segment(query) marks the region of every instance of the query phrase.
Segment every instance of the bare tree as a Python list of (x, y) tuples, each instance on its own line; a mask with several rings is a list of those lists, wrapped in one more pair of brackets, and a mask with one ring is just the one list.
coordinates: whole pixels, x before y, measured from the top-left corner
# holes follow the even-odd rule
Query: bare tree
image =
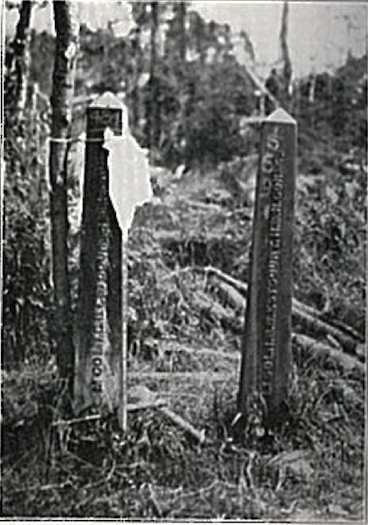
[(132, 116), (131, 121), (131, 125), (135, 128), (139, 125), (140, 107), (140, 96), (138, 82), (139, 78), (140, 46), (140, 29), (136, 27), (131, 38), (132, 56), (132, 71), (131, 104), (131, 110)]
[(180, 59), (184, 64), (186, 57), (186, 15), (187, 7), (185, 1), (180, 1), (177, 8), (178, 10), (179, 35), (179, 47)]
[(282, 79), (283, 87), (281, 97), (283, 105), (288, 109), (291, 92), (292, 66), (289, 52), (288, 41), (288, 34), (289, 12), (289, 3), (286, 1), (284, 1), (282, 10), (282, 14), (280, 36), (281, 56), (283, 64), (282, 75)]
[(30, 51), (31, 29), (31, 23), (33, 3), (31, 0), (23, 0), (19, 8), (19, 19), (16, 28), (15, 35), (10, 47), (10, 51), (7, 55), (6, 62), (7, 73), (14, 81), (14, 89), (13, 96), (16, 108), (20, 111), (24, 110), (26, 102), (30, 67)]
[(151, 18), (151, 31), (150, 44), (151, 48), (150, 67), (150, 105), (149, 128), (149, 137), (151, 159), (153, 159), (154, 152), (154, 148), (158, 146), (160, 131), (160, 105), (158, 100), (159, 94), (159, 84), (157, 70), (158, 49), (159, 29), (159, 2), (150, 2)]
[(77, 3), (72, 0), (54, 0), (53, 4), (56, 35), (56, 45), (51, 102), (52, 119), (51, 124), (51, 135), (49, 164), (51, 191), (50, 196), (52, 243), (52, 264), (54, 288), (55, 314), (57, 341), (57, 360), (60, 376), (68, 380), (68, 384), (71, 389), (74, 367), (74, 352), (72, 330), (70, 286), (69, 288), (67, 246), (68, 221), (67, 206), (67, 169), (70, 131), (72, 116), (72, 104), (74, 93), (74, 86), (76, 65), (79, 42), (79, 25), (77, 13)]

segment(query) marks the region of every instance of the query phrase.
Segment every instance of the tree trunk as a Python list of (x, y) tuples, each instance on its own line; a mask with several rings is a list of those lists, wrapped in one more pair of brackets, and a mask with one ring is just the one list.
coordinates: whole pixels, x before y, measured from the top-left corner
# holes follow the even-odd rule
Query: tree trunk
[(288, 108), (291, 96), (291, 89), (292, 67), (289, 51), (288, 44), (288, 31), (289, 9), (289, 5), (286, 0), (283, 5), (282, 14), (281, 28), (280, 35), (281, 55), (283, 63), (283, 70), (282, 74), (283, 78), (282, 101), (284, 107), (287, 111), (290, 108)]
[(187, 106), (188, 106), (189, 98), (186, 92), (187, 91), (185, 70), (186, 56), (186, 15), (187, 7), (185, 1), (180, 1), (177, 6), (176, 17), (177, 20), (176, 25), (178, 37), (178, 47), (175, 53), (178, 59), (178, 66), (179, 64), (178, 75), (180, 88), (178, 97), (180, 105), (180, 111), (178, 119), (181, 125), (182, 133), (182, 140), (184, 140), (184, 147), (181, 147), (182, 155), (182, 161), (187, 162), (186, 154), (188, 143)]
[(131, 126), (135, 132), (139, 127), (141, 112), (140, 106), (141, 102), (140, 97), (140, 93), (139, 80), (142, 68), (141, 65), (141, 50), (140, 33), (140, 29), (137, 27), (135, 30), (135, 35), (132, 41), (133, 67), (132, 81), (133, 85), (131, 92), (131, 115), (132, 113)]
[(160, 129), (160, 105), (158, 100), (159, 94), (159, 90), (157, 68), (158, 44), (159, 28), (159, 6), (158, 2), (151, 2), (151, 36), (150, 43), (151, 47), (150, 70), (150, 94), (149, 121), (149, 134), (150, 156), (152, 161), (154, 158), (154, 149), (159, 145)]
[(181, 62), (184, 63), (186, 58), (186, 26), (185, 28), (186, 22), (186, 1), (180, 1), (178, 7), (178, 13), (179, 35), (179, 53)]
[(14, 105), (18, 111), (23, 111), (26, 103), (30, 66), (30, 51), (31, 29), (31, 19), (33, 3), (32, 0), (23, 0), (19, 10), (19, 19), (16, 28), (16, 32), (11, 47), (11, 52), (7, 55), (6, 65), (8, 73), (15, 83), (14, 90)]
[(77, 14), (77, 4), (73, 1), (53, 0), (56, 35), (56, 49), (51, 100), (52, 115), (49, 166), (51, 191), (50, 195), (51, 217), (52, 247), (52, 264), (54, 291), (56, 344), (57, 350), (57, 362), (60, 376), (68, 382), (69, 390), (71, 392), (74, 369), (74, 355), (70, 292), (68, 270), (67, 238), (68, 230), (67, 195), (67, 176), (69, 143), (67, 142), (70, 132), (72, 117), (72, 105), (74, 90), (75, 73), (79, 40), (79, 24)]

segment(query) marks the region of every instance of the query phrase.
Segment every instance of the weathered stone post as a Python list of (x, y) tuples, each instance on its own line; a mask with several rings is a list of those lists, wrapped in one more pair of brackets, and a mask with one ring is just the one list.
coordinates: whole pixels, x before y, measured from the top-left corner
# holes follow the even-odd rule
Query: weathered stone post
[(123, 107), (119, 100), (110, 93), (106, 93), (92, 103), (87, 110), (87, 130), (82, 224), (81, 233), (81, 262), (79, 296), (79, 326), (76, 362), (75, 387), (74, 397), (78, 411), (91, 407), (107, 406), (111, 410), (118, 405), (121, 376), (122, 319), (121, 289), (122, 275), (121, 251), (122, 247), (121, 234), (109, 195), (108, 151), (103, 148), (105, 131), (108, 126), (116, 135), (122, 136)]
[(242, 350), (242, 358), (240, 384), (238, 399), (238, 412), (246, 417), (252, 399), (263, 398), (267, 408), (267, 419), (277, 417), (281, 414), (283, 402), (287, 394), (291, 363), (291, 313), (292, 291), (292, 251), (296, 158), (296, 121), (282, 109), (277, 109), (262, 124), (260, 160), (257, 180), (256, 199), (253, 223), (253, 233), (248, 286), (248, 294)]

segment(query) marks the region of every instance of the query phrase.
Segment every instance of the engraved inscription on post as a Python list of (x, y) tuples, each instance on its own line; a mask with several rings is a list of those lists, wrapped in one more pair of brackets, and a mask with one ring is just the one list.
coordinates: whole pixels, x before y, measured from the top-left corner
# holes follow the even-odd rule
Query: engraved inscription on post
[(106, 405), (111, 411), (118, 401), (119, 366), (122, 332), (120, 287), (121, 279), (121, 237), (116, 218), (113, 212), (109, 196), (109, 175), (107, 162), (108, 154), (103, 147), (104, 133), (107, 126), (117, 135), (121, 135), (122, 125), (122, 105), (112, 94), (106, 93), (97, 99), (87, 110), (87, 136), (81, 244), (81, 259), (77, 369), (75, 385), (77, 410)]
[(267, 138), (265, 153), (262, 160), (263, 182), (263, 191), (266, 191), (269, 197), (269, 203), (265, 208), (265, 217), (268, 221), (267, 271), (266, 280), (266, 301), (264, 327), (264, 340), (262, 362), (262, 388), (263, 396), (271, 396), (273, 366), (276, 348), (277, 326), (278, 276), (280, 260), (282, 213), (282, 206), (284, 182), (284, 176), (282, 170), (283, 154), (281, 141), (279, 131), (279, 127), (275, 126), (270, 134)]
[(292, 288), (292, 251), (295, 181), (296, 126), (296, 121), (282, 109), (278, 109), (263, 122), (260, 152), (260, 168), (258, 172), (253, 224), (253, 231), (248, 280), (248, 292), (242, 348), (242, 359), (238, 400), (238, 411), (244, 415), (248, 412), (249, 400), (261, 394), (269, 410), (274, 413), (279, 410), (286, 395), (291, 364), (291, 310)]

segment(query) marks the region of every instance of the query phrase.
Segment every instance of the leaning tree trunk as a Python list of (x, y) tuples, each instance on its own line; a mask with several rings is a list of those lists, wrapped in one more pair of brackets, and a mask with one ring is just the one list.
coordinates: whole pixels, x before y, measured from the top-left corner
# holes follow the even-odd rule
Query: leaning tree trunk
[(30, 52), (31, 30), (31, 19), (33, 3), (31, 0), (23, 0), (19, 10), (19, 19), (16, 28), (16, 32), (11, 47), (11, 51), (7, 54), (6, 65), (8, 76), (14, 84), (11, 96), (11, 105), (18, 111), (23, 111), (26, 104), (30, 67)]
[(290, 89), (291, 91), (292, 66), (289, 52), (288, 41), (288, 32), (289, 10), (289, 5), (286, 0), (283, 5), (282, 14), (281, 28), (280, 35), (281, 55), (283, 63), (283, 70), (282, 74), (283, 80), (282, 93), (281, 97), (283, 106), (287, 110), (289, 110), (289, 104), (291, 96)]
[(53, 4), (56, 35), (56, 45), (51, 102), (52, 117), (51, 128), (50, 155), (49, 159), (51, 192), (50, 196), (51, 216), (53, 276), (55, 309), (55, 326), (57, 353), (57, 363), (61, 378), (66, 379), (70, 390), (74, 371), (74, 353), (72, 329), (71, 304), (68, 270), (67, 243), (68, 224), (67, 203), (67, 179), (69, 139), (72, 116), (72, 102), (74, 94), (75, 71), (79, 41), (79, 24), (77, 14), (77, 3), (72, 0), (54, 0)]

